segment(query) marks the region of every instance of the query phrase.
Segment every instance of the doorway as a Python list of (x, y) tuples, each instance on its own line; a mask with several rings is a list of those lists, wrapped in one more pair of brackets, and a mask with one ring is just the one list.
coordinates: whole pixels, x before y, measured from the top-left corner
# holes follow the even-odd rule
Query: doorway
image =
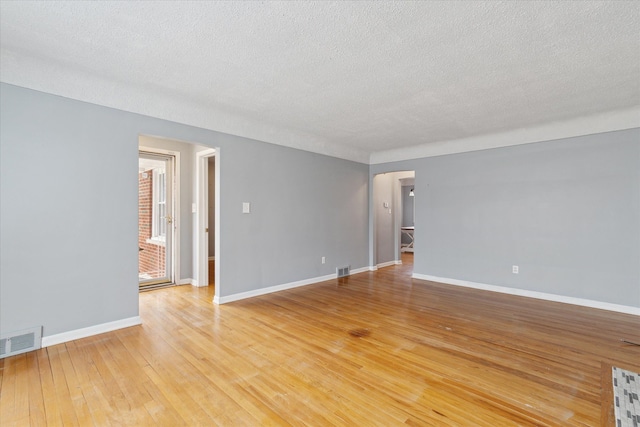
[(195, 281), (196, 286), (214, 286), (214, 302), (219, 302), (220, 282), (220, 240), (219, 236), (220, 224), (220, 217), (219, 194), (220, 184), (219, 180), (220, 174), (220, 148), (206, 149), (196, 152), (196, 190), (197, 196), (195, 209), (196, 215), (196, 252), (195, 256), (196, 262), (196, 273), (197, 277)]
[(175, 283), (174, 272), (175, 272), (173, 250), (175, 238), (175, 204), (174, 200), (175, 184), (175, 157), (171, 155), (144, 151), (139, 151), (139, 160), (138, 186), (139, 192), (138, 230), (139, 262), (139, 285), (141, 289)]
[(207, 247), (208, 249), (208, 286), (215, 286), (215, 155), (207, 158), (208, 168), (207, 177), (208, 175), (207, 197), (207, 201), (206, 201), (208, 213), (206, 233), (208, 241)]
[[(401, 188), (401, 197), (400, 206), (402, 210), (401, 217), (401, 252), (404, 253), (406, 252), (413, 253), (414, 249), (415, 212), (415, 192), (414, 188), (415, 182), (415, 177), (400, 178)], [(404, 256), (403, 256), (403, 263), (405, 258)]]
[(402, 171), (400, 172), (388, 172), (375, 175), (372, 181), (373, 190), (372, 205), (373, 220), (371, 256), (374, 268), (378, 268), (407, 263), (413, 264), (413, 241), (415, 220), (414, 216), (415, 212), (414, 204), (415, 198), (414, 186), (415, 182), (415, 171)]

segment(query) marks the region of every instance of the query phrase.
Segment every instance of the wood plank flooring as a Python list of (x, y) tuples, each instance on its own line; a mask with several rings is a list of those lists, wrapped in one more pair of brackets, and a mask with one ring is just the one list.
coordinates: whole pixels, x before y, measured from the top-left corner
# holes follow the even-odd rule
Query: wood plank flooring
[(208, 284), (210, 285), (214, 285), (215, 283), (215, 260), (209, 260), (208, 265)]
[(212, 305), (213, 288), (173, 287), (140, 293), (140, 311), (144, 324), (0, 360), (0, 426), (57, 425), (135, 426), (152, 425), (227, 426), (231, 425), (450, 426), (597, 426), (612, 422), (610, 396), (605, 377), (613, 365), (640, 372), (640, 347), (622, 344), (620, 338), (640, 342), (640, 317), (500, 294), (411, 279), (411, 254), (405, 254), (405, 264), (219, 306)]

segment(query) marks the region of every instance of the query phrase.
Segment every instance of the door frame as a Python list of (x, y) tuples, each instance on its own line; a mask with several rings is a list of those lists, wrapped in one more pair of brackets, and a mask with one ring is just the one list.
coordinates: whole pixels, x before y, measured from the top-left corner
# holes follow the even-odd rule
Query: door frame
[(214, 302), (218, 301), (221, 287), (220, 278), (221, 255), (220, 246), (220, 148), (212, 148), (196, 152), (196, 198), (195, 211), (196, 215), (195, 246), (195, 267), (196, 277), (194, 281), (194, 285), (200, 287), (208, 286), (208, 264), (209, 260), (208, 251), (208, 234), (205, 228), (213, 226), (208, 223), (208, 208), (209, 204), (208, 195), (209, 191), (208, 176), (208, 163), (210, 158), (214, 156), (215, 162), (215, 189), (214, 238), (214, 242), (216, 265), (214, 272), (215, 278), (215, 293)]
[[(401, 179), (408, 178), (411, 173), (415, 181), (416, 171), (409, 169), (407, 170), (394, 170), (372, 174), (370, 177), (370, 200), (369, 204), (370, 220), (369, 228), (370, 242), (369, 250), (370, 270), (374, 271), (383, 266), (402, 263), (401, 250), (401, 233), (400, 228), (402, 221), (402, 216)], [(375, 177), (379, 175), (385, 175), (387, 174), (394, 174), (394, 178), (392, 182), (391, 201), (393, 231), (394, 259), (387, 262), (378, 263), (378, 244), (379, 237), (377, 232), (378, 210), (375, 202), (377, 185)], [(414, 213), (414, 225), (416, 220)], [(414, 210), (415, 208), (415, 199), (414, 201)]]
[(138, 156), (143, 152), (174, 157), (173, 166), (173, 208), (172, 237), (172, 243), (170, 260), (172, 267), (171, 272), (170, 283), (174, 284), (178, 284), (177, 278), (180, 278), (180, 223), (180, 163), (180, 152), (138, 145)]

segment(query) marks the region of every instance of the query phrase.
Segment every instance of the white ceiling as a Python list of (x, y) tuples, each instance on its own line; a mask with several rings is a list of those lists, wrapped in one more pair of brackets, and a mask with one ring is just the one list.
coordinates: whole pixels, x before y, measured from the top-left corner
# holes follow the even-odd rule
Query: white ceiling
[[(141, 2), (0, 2), (0, 79), (4, 82), (134, 112), (367, 163), (424, 155), (431, 146), (442, 152), (513, 144), (556, 135), (548, 127), (560, 122), (571, 123), (570, 128), (588, 132), (594, 122), (603, 130), (640, 125), (640, 2), (499, 2), (345, 2)], [(532, 138), (531, 129), (544, 129)]]

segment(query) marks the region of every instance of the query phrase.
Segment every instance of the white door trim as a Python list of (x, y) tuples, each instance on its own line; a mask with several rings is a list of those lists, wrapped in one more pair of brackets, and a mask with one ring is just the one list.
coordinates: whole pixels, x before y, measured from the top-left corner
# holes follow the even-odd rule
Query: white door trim
[(220, 163), (220, 148), (202, 150), (196, 153), (196, 229), (194, 233), (195, 239), (195, 262), (194, 269), (196, 273), (196, 277), (194, 282), (195, 286), (201, 287), (208, 286), (208, 234), (205, 228), (213, 226), (208, 221), (208, 162), (211, 157), (215, 157), (215, 224), (213, 225), (215, 233), (215, 254), (216, 258), (215, 279), (215, 295), (218, 296), (220, 289), (220, 228), (219, 224), (220, 212), (220, 194), (219, 190), (220, 186), (220, 171), (219, 167)]

